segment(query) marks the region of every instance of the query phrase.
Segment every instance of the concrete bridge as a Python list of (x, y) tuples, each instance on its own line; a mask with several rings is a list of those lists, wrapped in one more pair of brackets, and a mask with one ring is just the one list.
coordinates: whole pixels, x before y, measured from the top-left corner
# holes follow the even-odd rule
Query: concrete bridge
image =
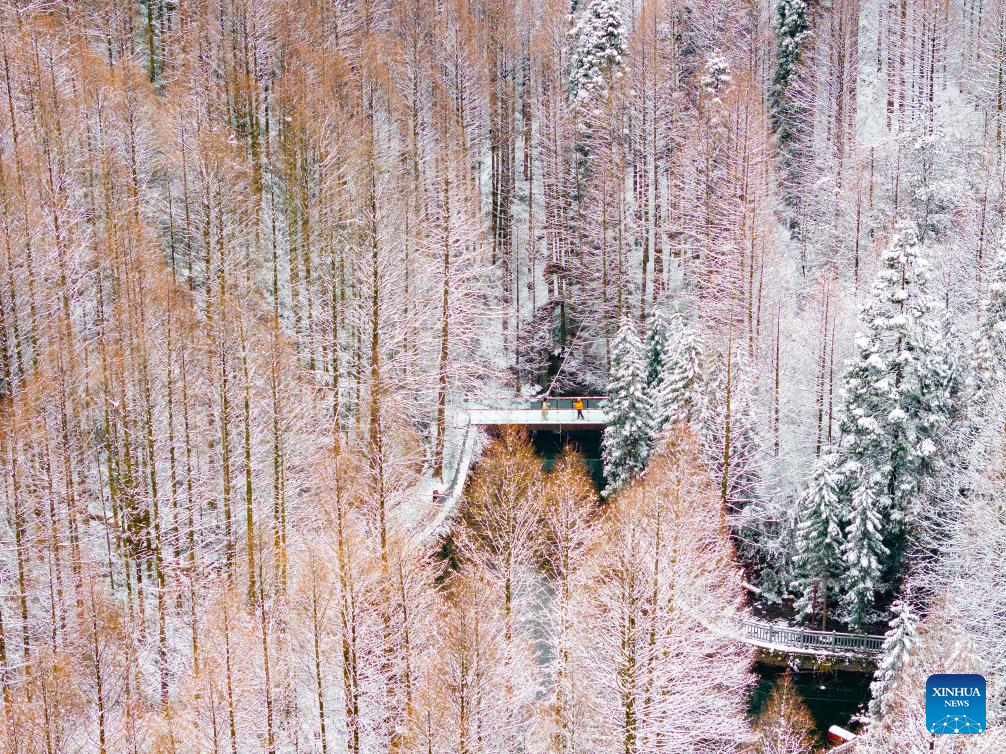
[[(465, 409), (472, 425), (483, 426), (519, 425), (530, 430), (541, 430), (564, 431), (582, 429), (603, 430), (609, 419), (604, 408), (604, 397), (596, 396), (547, 398), (548, 409), (546, 410), (541, 399), (506, 398), (469, 403)], [(583, 402), (583, 418), (579, 417), (573, 405), (579, 400)]]

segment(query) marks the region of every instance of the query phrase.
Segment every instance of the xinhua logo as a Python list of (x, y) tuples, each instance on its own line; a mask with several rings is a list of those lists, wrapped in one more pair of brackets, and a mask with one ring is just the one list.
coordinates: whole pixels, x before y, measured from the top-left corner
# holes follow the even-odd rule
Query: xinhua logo
[(978, 674), (935, 674), (928, 677), (926, 693), (926, 724), (929, 731), (935, 734), (978, 734), (986, 729), (986, 679)]

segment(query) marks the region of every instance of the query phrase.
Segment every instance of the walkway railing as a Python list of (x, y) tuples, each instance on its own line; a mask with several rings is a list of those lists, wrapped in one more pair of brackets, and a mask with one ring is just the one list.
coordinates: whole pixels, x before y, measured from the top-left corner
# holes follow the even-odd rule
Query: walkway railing
[[(466, 407), (472, 409), (523, 410), (541, 410), (541, 398), (524, 398), (508, 396), (491, 396), (485, 399), (475, 400), (466, 402)], [(569, 397), (548, 397), (550, 410), (573, 410), (576, 400), (582, 400), (584, 410), (602, 408), (606, 397), (602, 396), (573, 396)]]
[(795, 653), (812, 654), (847, 655), (853, 654), (870, 655), (878, 654), (882, 648), (884, 637), (874, 635), (819, 631), (801, 628), (768, 624), (748, 619), (741, 622), (741, 639), (747, 642)]

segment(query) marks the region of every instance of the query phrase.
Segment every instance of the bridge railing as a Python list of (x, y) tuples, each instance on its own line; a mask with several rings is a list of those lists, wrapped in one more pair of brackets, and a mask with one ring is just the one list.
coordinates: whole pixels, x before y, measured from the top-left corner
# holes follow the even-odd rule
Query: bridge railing
[[(485, 409), (518, 410), (541, 410), (542, 398), (524, 398), (508, 396), (491, 396), (484, 399), (470, 401), (466, 404), (468, 408)], [(584, 410), (602, 408), (607, 396), (565, 396), (563, 397), (549, 397), (548, 401), (550, 410), (573, 410), (576, 400), (582, 400)]]
[(780, 626), (746, 619), (742, 623), (743, 638), (750, 640), (779, 646), (805, 652), (822, 652), (830, 654), (877, 654), (882, 650), (884, 636), (810, 630), (798, 627)]

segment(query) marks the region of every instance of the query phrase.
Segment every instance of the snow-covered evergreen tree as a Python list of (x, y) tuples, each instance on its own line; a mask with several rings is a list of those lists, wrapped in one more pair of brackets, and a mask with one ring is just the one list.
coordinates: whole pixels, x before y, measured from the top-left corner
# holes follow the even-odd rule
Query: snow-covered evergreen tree
[(910, 662), (918, 639), (918, 620), (907, 600), (902, 599), (894, 602), (891, 608), (892, 615), (882, 648), (881, 658), (871, 686), (871, 700), (869, 706), (869, 714), (874, 722), (881, 721), (893, 704), (893, 691), (899, 675)]
[(700, 79), (703, 95), (711, 101), (718, 101), (723, 91), (729, 84), (732, 77), (729, 62), (721, 49), (716, 48), (707, 56), (705, 68)]
[(902, 221), (882, 259), (882, 266), (862, 314), (863, 330), (857, 337), (858, 355), (847, 371), (844, 407), (839, 424), (844, 475), (848, 480), (849, 517), (846, 532), (846, 598), (854, 623), (862, 622), (883, 583), (883, 578), (899, 561), (904, 545), (903, 527), (912, 502), (918, 497), (938, 449), (937, 440), (950, 415), (953, 366), (945, 363), (949, 354), (937, 347), (940, 327), (933, 312), (927, 287), (927, 264), (920, 251), (915, 224)]
[(842, 549), (844, 542), (843, 522), (848, 509), (841, 495), (842, 476), (837, 455), (829, 454), (820, 459), (815, 466), (809, 489), (800, 501), (796, 532), (794, 566), (796, 578), (791, 588), (798, 596), (795, 608), (800, 616), (818, 612), (822, 617), (822, 628), (826, 628), (830, 592), (840, 580), (845, 570)]
[(1001, 385), (1006, 377), (1006, 234), (999, 243), (996, 257), (990, 270), (990, 277), (986, 293), (981, 303), (978, 326), (975, 341), (975, 351), (973, 379), (974, 385), (973, 389), (976, 406), (981, 406), (986, 398), (990, 397), (995, 385)]
[(663, 368), (654, 390), (654, 422), (657, 429), (663, 428), (676, 423), (692, 423), (698, 418), (702, 410), (704, 392), (706, 387), (702, 359), (702, 351), (694, 330), (682, 325), (675, 347), (664, 364)]
[(656, 386), (668, 362), (673, 358), (678, 338), (682, 328), (680, 315), (675, 313), (669, 317), (660, 307), (654, 307), (647, 316), (644, 343), (647, 362), (647, 386), (652, 391)]
[(931, 313), (928, 292), (925, 288), (927, 265), (919, 256), (918, 238), (913, 225), (903, 222), (882, 258), (882, 264), (869, 301), (862, 312), (863, 330), (857, 337), (858, 357), (851, 365), (847, 374), (844, 412), (840, 421), (843, 451), (851, 461), (869, 464), (884, 475), (884, 494), (890, 496), (894, 523), (901, 523), (906, 497), (918, 488), (909, 464), (913, 438), (909, 436), (918, 420), (922, 358), (926, 355), (927, 345), (924, 319)]
[(915, 401), (910, 403), (919, 417), (919, 423), (916, 432), (916, 444), (920, 452), (916, 454), (917, 470), (921, 475), (933, 474), (937, 457), (947, 451), (948, 429), (957, 411), (958, 397), (962, 388), (962, 368), (958, 351), (960, 338), (948, 312), (942, 308), (935, 311), (922, 324), (926, 350), (920, 355), (919, 390), (913, 397)]
[(604, 104), (607, 100), (611, 81), (622, 77), (622, 69), (627, 50), (627, 32), (618, 0), (591, 0), (569, 33), (573, 44), (569, 58), (568, 94), (576, 122), (575, 147), (577, 156), (576, 167), (580, 181), (587, 174), (588, 160), (595, 131), (592, 123), (602, 116)]
[(907, 169), (906, 179), (912, 212), (922, 242), (941, 239), (952, 230), (954, 216), (965, 197), (966, 185), (956, 167), (960, 164), (959, 156), (955, 154), (958, 146), (940, 125), (925, 132), (914, 130), (906, 135), (907, 141), (906, 157)]
[(890, 551), (885, 544), (885, 511), (888, 507), (881, 492), (882, 480), (880, 474), (873, 472), (865, 479), (861, 479), (853, 489), (850, 516), (845, 533), (846, 539), (842, 550), (846, 568), (844, 576), (845, 589), (844, 600), (849, 622), (854, 628), (863, 627), (877, 594), (881, 590), (885, 563)]
[(603, 495), (608, 496), (625, 485), (627, 481), (645, 467), (652, 443), (652, 402), (646, 384), (646, 364), (643, 346), (630, 319), (625, 317), (612, 345), (612, 361), (606, 405), (609, 422), (603, 434), (603, 450), (604, 472), (607, 484)]
[(810, 15), (806, 0), (780, 0), (777, 9), (777, 60), (776, 71), (770, 95), (772, 113), (781, 141), (787, 141), (790, 133), (788, 88), (796, 68), (800, 61), (803, 50), (812, 33), (810, 29)]
[(570, 56), (570, 69), (568, 87), (571, 103), (581, 114), (580, 130), (587, 128), (582, 117), (607, 97), (610, 80), (621, 75), (621, 69), (627, 49), (627, 33), (618, 0), (591, 0), (569, 33), (574, 41)]

